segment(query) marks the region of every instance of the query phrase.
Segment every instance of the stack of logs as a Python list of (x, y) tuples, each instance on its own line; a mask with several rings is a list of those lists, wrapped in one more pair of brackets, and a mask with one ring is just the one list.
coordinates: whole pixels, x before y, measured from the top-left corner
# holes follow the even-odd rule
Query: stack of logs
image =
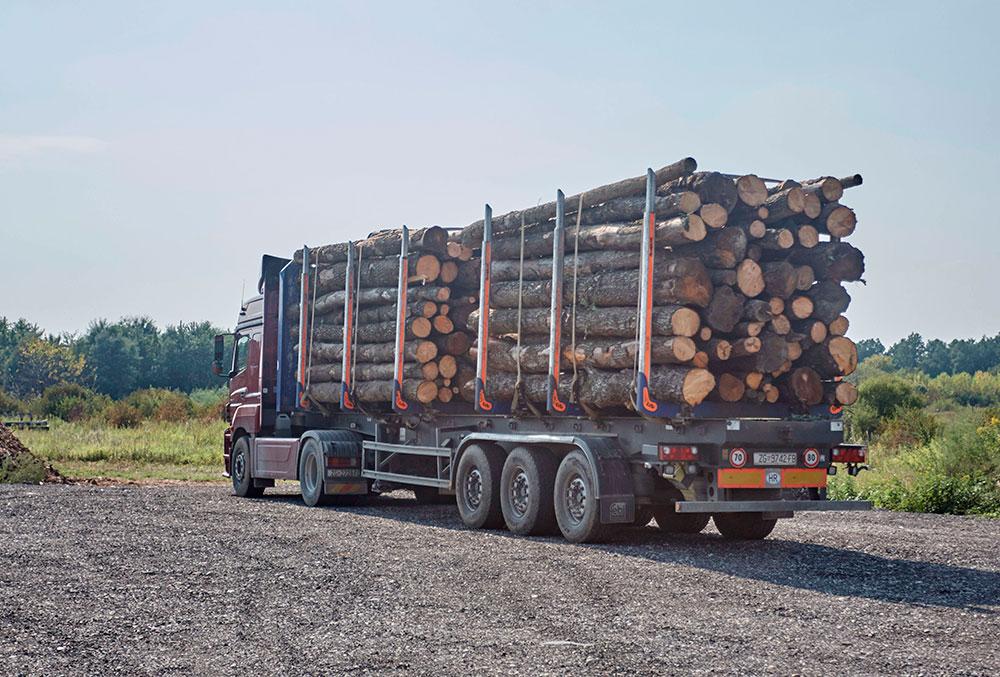
[[(853, 403), (857, 396), (854, 386), (841, 379), (855, 370), (858, 356), (854, 344), (846, 338), (849, 295), (842, 283), (861, 280), (864, 269), (863, 253), (844, 241), (856, 228), (855, 212), (840, 203), (844, 190), (861, 184), (861, 176), (766, 182), (754, 175), (735, 176), (696, 171), (695, 160), (688, 158), (656, 172), (654, 298), (651, 388), (654, 399), (693, 406), (705, 400), (732, 403), (786, 403), (799, 410), (824, 403), (836, 407)], [(599, 410), (628, 407), (634, 396), (641, 236), (646, 180), (643, 175), (566, 198), (561, 399)], [(494, 235), (487, 396), (505, 401), (514, 397), (520, 371), (520, 393), (530, 401), (545, 402), (555, 202), (493, 218)], [(470, 249), (480, 246), (484, 226), (481, 220), (463, 229), (461, 242)], [(462, 382), (463, 396), (471, 401), (472, 381)], [(475, 330), (479, 311), (469, 315), (467, 328)]]
[[(465, 328), (470, 314), (478, 308), (480, 260), (472, 258), (473, 250), (455, 240), (449, 241), (447, 231), (435, 226), (410, 232), (403, 396), (426, 405), (435, 402), (449, 402), (460, 393), (459, 384), (474, 378), (474, 370), (467, 358), (474, 336)], [(358, 271), (352, 364), (354, 398), (363, 404), (391, 403), (397, 321), (399, 258), (402, 230), (379, 231), (354, 245)], [(315, 298), (309, 305), (312, 326), (306, 384), (307, 397), (323, 405), (339, 404), (343, 374), (343, 348), (348, 242), (311, 248), (310, 259), (316, 266)], [(297, 355), (299, 306), (295, 303), (289, 307), (293, 352)], [(302, 251), (296, 252), (295, 261), (302, 262)]]

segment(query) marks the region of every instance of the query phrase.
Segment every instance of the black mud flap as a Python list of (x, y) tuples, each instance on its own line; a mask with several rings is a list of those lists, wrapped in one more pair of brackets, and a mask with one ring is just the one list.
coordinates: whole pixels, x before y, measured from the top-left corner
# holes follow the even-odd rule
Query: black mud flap
[(616, 441), (612, 439), (597, 437), (586, 437), (585, 440), (596, 462), (598, 475), (601, 524), (631, 524), (635, 518), (635, 503), (630, 465), (622, 453)]

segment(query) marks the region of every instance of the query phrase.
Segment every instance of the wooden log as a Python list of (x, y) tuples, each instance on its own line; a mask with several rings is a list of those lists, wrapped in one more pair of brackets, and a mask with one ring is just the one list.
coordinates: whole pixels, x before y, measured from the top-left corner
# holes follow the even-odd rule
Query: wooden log
[[(694, 406), (702, 402), (715, 387), (715, 378), (708, 370), (681, 366), (657, 365), (650, 370), (650, 388), (652, 396), (660, 401)], [(634, 399), (634, 375), (628, 370), (603, 370), (583, 367), (577, 373), (577, 402), (599, 409), (627, 407)], [(487, 381), (487, 394), (492, 399), (511, 400), (514, 394), (516, 379), (515, 374), (507, 372), (494, 372)], [(545, 402), (547, 392), (547, 377), (539, 374), (528, 374), (522, 380), (525, 395), (530, 401)], [(560, 383), (560, 396), (566, 402), (572, 401), (571, 379), (562, 379)]]
[(746, 232), (749, 238), (756, 239), (762, 238), (767, 232), (767, 226), (761, 219), (754, 219), (747, 224), (744, 229)]
[(441, 402), (446, 403), (451, 402), (454, 396), (454, 394), (451, 388), (444, 385), (438, 387), (437, 399)]
[(704, 351), (698, 351), (692, 359), (691, 361), (691, 365), (698, 368), (707, 368), (709, 365), (709, 358), (708, 354)]
[(707, 341), (712, 338), (713, 331), (710, 327), (706, 326), (702, 326), (697, 335), (701, 341)]
[(455, 328), (453, 322), (449, 317), (442, 315), (438, 315), (431, 320), (433, 330), (440, 334), (450, 334)]
[(472, 258), (474, 251), (473, 249), (462, 244), (460, 240), (452, 239), (446, 243), (446, 253), (449, 258), (459, 261), (467, 261)]
[(459, 267), (457, 262), (452, 260), (446, 260), (440, 264), (440, 272), (439, 279), (442, 284), (449, 285), (457, 279), (459, 272)]
[(797, 319), (805, 319), (811, 316), (813, 311), (814, 305), (812, 300), (807, 296), (793, 296), (787, 307), (790, 307), (791, 316)]
[(791, 328), (790, 320), (783, 314), (779, 314), (772, 317), (769, 323), (769, 327), (774, 333), (782, 336), (786, 335), (790, 332)]
[[(361, 261), (370, 256), (391, 256), (400, 254), (402, 229), (394, 229), (377, 232), (355, 244), (359, 248)], [(437, 254), (446, 252), (447, 231), (437, 226), (410, 231), (410, 250)], [(311, 261), (325, 264), (342, 263), (348, 260), (349, 243), (343, 242), (313, 248), (310, 253)], [(295, 262), (302, 263), (302, 250), (297, 250), (293, 256)]]
[[(358, 290), (356, 298), (359, 304), (363, 306), (372, 305), (388, 305), (396, 303), (398, 296), (397, 288), (383, 287), (385, 288), (370, 288)], [(448, 301), (451, 292), (449, 287), (429, 286), (416, 286), (410, 289), (408, 293), (409, 300), (413, 302), (426, 301), (439, 302)], [(346, 296), (344, 290), (337, 290), (318, 296), (314, 305), (316, 314), (326, 314), (343, 308)]]
[(787, 299), (795, 292), (798, 278), (795, 266), (785, 261), (765, 262), (762, 266), (766, 292), (771, 295), (783, 299)]
[(822, 203), (819, 197), (813, 193), (803, 190), (804, 196), (803, 210), (802, 214), (807, 218), (815, 218), (819, 216), (822, 210)]
[(803, 349), (799, 341), (787, 340), (788, 356), (789, 362), (793, 363), (799, 359), (803, 353)]
[(818, 404), (823, 400), (824, 388), (822, 380), (816, 371), (808, 367), (799, 367), (791, 371), (780, 383), (782, 392), (794, 403), (810, 406)]
[(752, 259), (746, 258), (737, 265), (736, 272), (736, 286), (744, 296), (751, 298), (756, 297), (764, 291), (765, 287), (765, 282), (763, 272), (759, 264)]
[(441, 356), (437, 363), (438, 372), (441, 377), (449, 379), (455, 377), (458, 372), (458, 362), (455, 356), (446, 354)]
[(858, 398), (858, 390), (855, 385), (847, 381), (838, 381), (825, 384), (825, 401), (830, 404), (836, 406), (849, 406), (855, 403)]
[(744, 304), (742, 315), (742, 319), (754, 322), (768, 322), (774, 314), (771, 304), (767, 301), (756, 299), (751, 299)]
[(862, 280), (864, 272), (864, 256), (862, 252), (848, 243), (844, 242), (824, 242), (811, 249), (799, 249), (793, 252), (787, 257), (792, 263), (810, 265), (817, 279), (824, 280), (831, 280), (837, 282)]
[[(644, 216), (646, 200), (644, 196), (637, 196), (614, 199), (598, 206), (585, 209), (579, 219), (580, 225), (587, 225), (641, 220)], [(654, 210), (658, 221), (674, 216), (697, 213), (702, 206), (701, 200), (695, 192), (683, 191), (675, 194), (655, 197)], [(575, 215), (567, 225), (576, 225)]]
[(727, 286), (735, 286), (737, 283), (737, 274), (736, 270), (720, 269), (709, 269), (708, 272), (713, 285), (717, 287), (726, 285)]
[(727, 223), (729, 214), (724, 207), (716, 203), (709, 203), (704, 205), (698, 210), (698, 214), (707, 227), (714, 229), (718, 229), (723, 228)]
[[(652, 297), (655, 304), (691, 304), (706, 307), (711, 299), (713, 287), (706, 269), (696, 258), (670, 257), (664, 254), (656, 260)], [(639, 290), (639, 270), (626, 270), (622, 271), (611, 271), (579, 277), (576, 282), (577, 304), (585, 306), (629, 306), (637, 301)], [(551, 280), (493, 283), (491, 295), (491, 305), (497, 308), (516, 308), (520, 304), (525, 308), (549, 307), (551, 300)], [(573, 290), (571, 285), (564, 284), (563, 292), (565, 303), (573, 303)]]
[(760, 339), (755, 336), (733, 340), (731, 343), (730, 357), (736, 358), (754, 354), (760, 352), (762, 344)]
[(707, 266), (711, 268), (733, 268), (745, 258), (747, 244), (747, 237), (745, 232), (738, 228), (725, 228), (710, 234), (703, 240), (697, 243), (675, 248), (675, 251), (683, 255), (697, 257)]
[[(369, 382), (354, 382), (353, 387), (354, 398), (362, 402), (392, 402), (393, 383), (389, 381), (371, 381)], [(423, 404), (429, 404), (437, 399), (438, 387), (433, 381), (426, 381), (415, 379), (404, 379), (402, 383), (403, 395), (406, 400), (414, 400)]]
[(785, 308), (785, 301), (781, 298), (775, 296), (768, 299), (769, 308), (772, 315), (777, 315), (783, 313)]
[(462, 356), (467, 354), (472, 344), (472, 338), (469, 333), (461, 331), (455, 331), (451, 333), (443, 336), (434, 336), (432, 340), (437, 349), (442, 355)]
[[(633, 369), (638, 352), (637, 341), (588, 340), (577, 342), (575, 348), (571, 345), (564, 345), (561, 360), (562, 369), (571, 369), (574, 361), (578, 367), (594, 367), (606, 369)], [(523, 344), (520, 349), (513, 342), (491, 340), (489, 350), (489, 368), (516, 372), (518, 355), (521, 359), (522, 373), (547, 373), (549, 352), (547, 343)], [(652, 341), (651, 346), (651, 364), (683, 364), (692, 360), (696, 352), (694, 340), (684, 337), (668, 337)]]
[(824, 204), (818, 216), (814, 219), (813, 224), (819, 232), (828, 234), (833, 237), (841, 238), (850, 236), (856, 230), (857, 218), (855, 213), (851, 208), (835, 203)]
[(738, 177), (735, 182), (737, 190), (738, 197), (741, 203), (749, 207), (755, 208), (762, 206), (766, 200), (768, 196), (767, 188), (763, 180), (752, 174)]
[(707, 307), (702, 313), (703, 321), (714, 330), (726, 333), (730, 332), (740, 320), (742, 316), (745, 297), (726, 285), (716, 289)]
[(732, 352), (732, 345), (728, 340), (719, 338), (714, 338), (700, 346), (708, 355), (711, 362), (728, 361)]
[(855, 174), (850, 176), (840, 178), (839, 180), (843, 188), (846, 189), (862, 185), (863, 181), (863, 176), (859, 174)]
[(786, 250), (791, 248), (795, 243), (795, 236), (789, 229), (782, 228), (778, 229), (768, 229), (762, 238), (756, 239), (755, 244), (763, 249), (770, 250)]
[(849, 328), (849, 321), (847, 317), (842, 315), (840, 315), (828, 324), (829, 334), (837, 336), (845, 336)]
[(813, 367), (822, 377), (829, 378), (849, 375), (856, 370), (858, 358), (856, 346), (850, 339), (842, 336), (833, 336), (805, 351), (802, 357), (803, 365)]
[(802, 188), (805, 193), (815, 195), (824, 203), (838, 201), (843, 194), (843, 185), (839, 180), (833, 177), (820, 177), (802, 182)]
[[(642, 240), (642, 222), (581, 226), (579, 230), (579, 240), (577, 244), (577, 229), (574, 225), (565, 229), (565, 240), (568, 252), (578, 244), (580, 251), (602, 251), (607, 250), (638, 251)], [(703, 240), (706, 234), (705, 224), (698, 215), (693, 214), (673, 217), (657, 222), (655, 231), (656, 243), (663, 246), (686, 244)], [(523, 241), (525, 259), (551, 256), (554, 233), (551, 229), (536, 229)], [(495, 260), (520, 258), (522, 244), (519, 237), (501, 237), (494, 240), (493, 255)]]
[[(578, 276), (617, 270), (638, 270), (641, 262), (641, 253), (638, 249), (634, 251), (583, 251), (575, 260), (571, 251), (567, 252), (564, 262), (564, 279), (571, 284), (574, 270)], [(524, 280), (551, 280), (552, 270), (552, 261), (550, 257), (525, 259), (522, 266), (520, 260), (494, 260), (491, 269), (492, 282), (517, 281), (522, 274)]]
[(819, 242), (819, 234), (815, 227), (807, 223), (798, 225), (795, 231), (795, 236), (798, 243), (801, 247), (809, 249), (815, 247)]
[(792, 323), (794, 331), (803, 336), (802, 342), (807, 343), (806, 347), (823, 342), (826, 338), (828, 334), (827, 325), (820, 320), (808, 319)]
[(466, 290), (473, 293), (478, 292), (481, 272), (481, 262), (479, 258), (459, 263), (457, 278), (449, 285), (454, 290)]
[(718, 377), (715, 393), (719, 399), (725, 402), (738, 402), (743, 399), (746, 389), (745, 382), (737, 375), (726, 372), (722, 374)]
[[(579, 338), (603, 337), (608, 338), (635, 338), (637, 331), (638, 321), (636, 307), (607, 307), (598, 309), (578, 308), (576, 312), (577, 334)], [(550, 329), (550, 316), (548, 308), (528, 308), (522, 310), (519, 326), (517, 309), (491, 309), (490, 320), (490, 332), (495, 336), (514, 334), (548, 336)], [(678, 305), (655, 306), (652, 313), (651, 329), (654, 336), (694, 336), (698, 333), (701, 320), (696, 310)], [(571, 309), (563, 308), (562, 323), (565, 340), (572, 328), (571, 322), (572, 318)], [(468, 326), (478, 328), (479, 310), (469, 315)]]
[(772, 224), (795, 215), (802, 213), (805, 207), (805, 198), (801, 188), (793, 186), (769, 196), (763, 205), (768, 208), (769, 213), (765, 223)]
[(813, 286), (807, 293), (814, 303), (813, 317), (826, 323), (831, 323), (846, 310), (850, 303), (851, 298), (847, 291), (836, 281), (824, 280)]
[[(393, 362), (377, 363), (359, 363), (352, 368), (353, 381), (360, 381), (393, 380), (395, 372), (395, 366)], [(343, 371), (341, 362), (330, 364), (314, 364), (309, 371), (310, 383), (333, 382), (342, 382)], [(423, 364), (415, 363), (405, 364), (403, 369), (404, 377), (418, 380), (434, 380), (437, 376), (436, 366), (434, 362)], [(433, 372), (434, 376), (428, 378), (425, 374)], [(429, 366), (435, 369), (425, 369)]]
[(737, 324), (732, 333), (737, 336), (752, 337), (758, 336), (764, 328), (767, 323), (763, 321), (745, 321)]
[(780, 368), (787, 359), (787, 343), (783, 337), (770, 331), (764, 331), (757, 337), (761, 343), (759, 352), (744, 357), (731, 358), (732, 366), (726, 365), (728, 369), (736, 371), (755, 371), (765, 373), (770, 373)]
[(760, 372), (751, 371), (745, 374), (744, 381), (748, 388), (756, 391), (762, 384), (764, 375)]
[[(617, 198), (643, 194), (646, 186), (646, 176), (642, 175), (591, 189), (582, 194), (573, 195), (564, 199), (568, 215), (576, 212), (582, 196), (584, 207), (590, 207), (604, 203)], [(529, 224), (543, 222), (556, 217), (556, 201), (493, 217), (492, 226), (495, 234), (513, 231), (520, 227), (522, 222)], [(693, 158), (686, 158), (655, 171), (655, 179), (658, 186), (690, 173), (696, 169), (697, 164)], [(481, 246), (483, 232), (483, 221), (479, 220), (464, 228), (461, 233), (461, 241), (464, 245), (474, 248)]]
[[(374, 343), (394, 341), (397, 331), (397, 324), (394, 320), (390, 322), (368, 323), (358, 323), (356, 333), (356, 340), (360, 343)], [(411, 339), (427, 338), (431, 334), (432, 326), (431, 321), (424, 317), (408, 318), (406, 325), (406, 338)]]
[(739, 199), (738, 191), (736, 185), (732, 180), (717, 172), (695, 172), (673, 180), (662, 185), (657, 189), (657, 195), (665, 195), (685, 191), (692, 191), (698, 194), (703, 204), (715, 203), (724, 207), (727, 212), (733, 210)]
[(786, 191), (791, 188), (801, 188), (801, 183), (793, 179), (787, 179), (776, 184), (768, 189), (769, 196), (771, 196)]
[(762, 385), (761, 389), (765, 397), (765, 402), (772, 404), (777, 402), (781, 396), (781, 391), (778, 387), (771, 383), (766, 383)]
[(806, 291), (811, 288), (815, 281), (815, 275), (811, 266), (806, 265), (796, 266), (796, 291)]

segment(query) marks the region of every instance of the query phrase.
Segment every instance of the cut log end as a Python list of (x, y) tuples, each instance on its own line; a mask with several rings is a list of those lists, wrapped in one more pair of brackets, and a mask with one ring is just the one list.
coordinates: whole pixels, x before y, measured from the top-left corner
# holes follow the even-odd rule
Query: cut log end
[(717, 389), (720, 399), (726, 402), (737, 402), (743, 399), (746, 390), (746, 386), (742, 379), (733, 374), (727, 373), (723, 373), (718, 380)]
[(737, 191), (740, 201), (750, 207), (759, 207), (766, 201), (768, 194), (766, 186), (763, 180), (753, 174), (739, 177), (736, 181)]
[(724, 227), (728, 220), (728, 213), (724, 207), (716, 203), (711, 203), (702, 205), (698, 213), (705, 225), (711, 228), (716, 229)]
[(716, 378), (706, 369), (698, 369), (696, 368), (689, 371), (684, 378), (682, 388), (683, 401), (693, 406), (699, 404), (711, 393), (715, 386)]

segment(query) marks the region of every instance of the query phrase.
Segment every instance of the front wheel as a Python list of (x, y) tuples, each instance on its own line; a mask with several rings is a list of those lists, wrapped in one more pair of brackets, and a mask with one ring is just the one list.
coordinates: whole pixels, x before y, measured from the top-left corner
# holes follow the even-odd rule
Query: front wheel
[(243, 436), (237, 439), (233, 445), (231, 461), (231, 478), (234, 494), (239, 497), (261, 497), (264, 492), (264, 487), (255, 486), (250, 471), (250, 444), (249, 437)]
[(320, 444), (317, 440), (310, 438), (304, 443), (300, 457), (298, 473), (301, 493), (303, 501), (306, 505), (312, 507), (324, 503), (324, 478), (325, 458)]
[(716, 527), (724, 538), (734, 540), (760, 540), (766, 538), (773, 530), (776, 524), (777, 519), (764, 519), (761, 513), (719, 513), (714, 515), (713, 519)]
[(590, 463), (582, 451), (577, 449), (566, 455), (560, 464), (556, 476), (553, 498), (557, 522), (562, 533), (567, 540), (576, 543), (601, 541), (606, 535), (607, 531), (600, 521), (600, 513), (595, 475)]

